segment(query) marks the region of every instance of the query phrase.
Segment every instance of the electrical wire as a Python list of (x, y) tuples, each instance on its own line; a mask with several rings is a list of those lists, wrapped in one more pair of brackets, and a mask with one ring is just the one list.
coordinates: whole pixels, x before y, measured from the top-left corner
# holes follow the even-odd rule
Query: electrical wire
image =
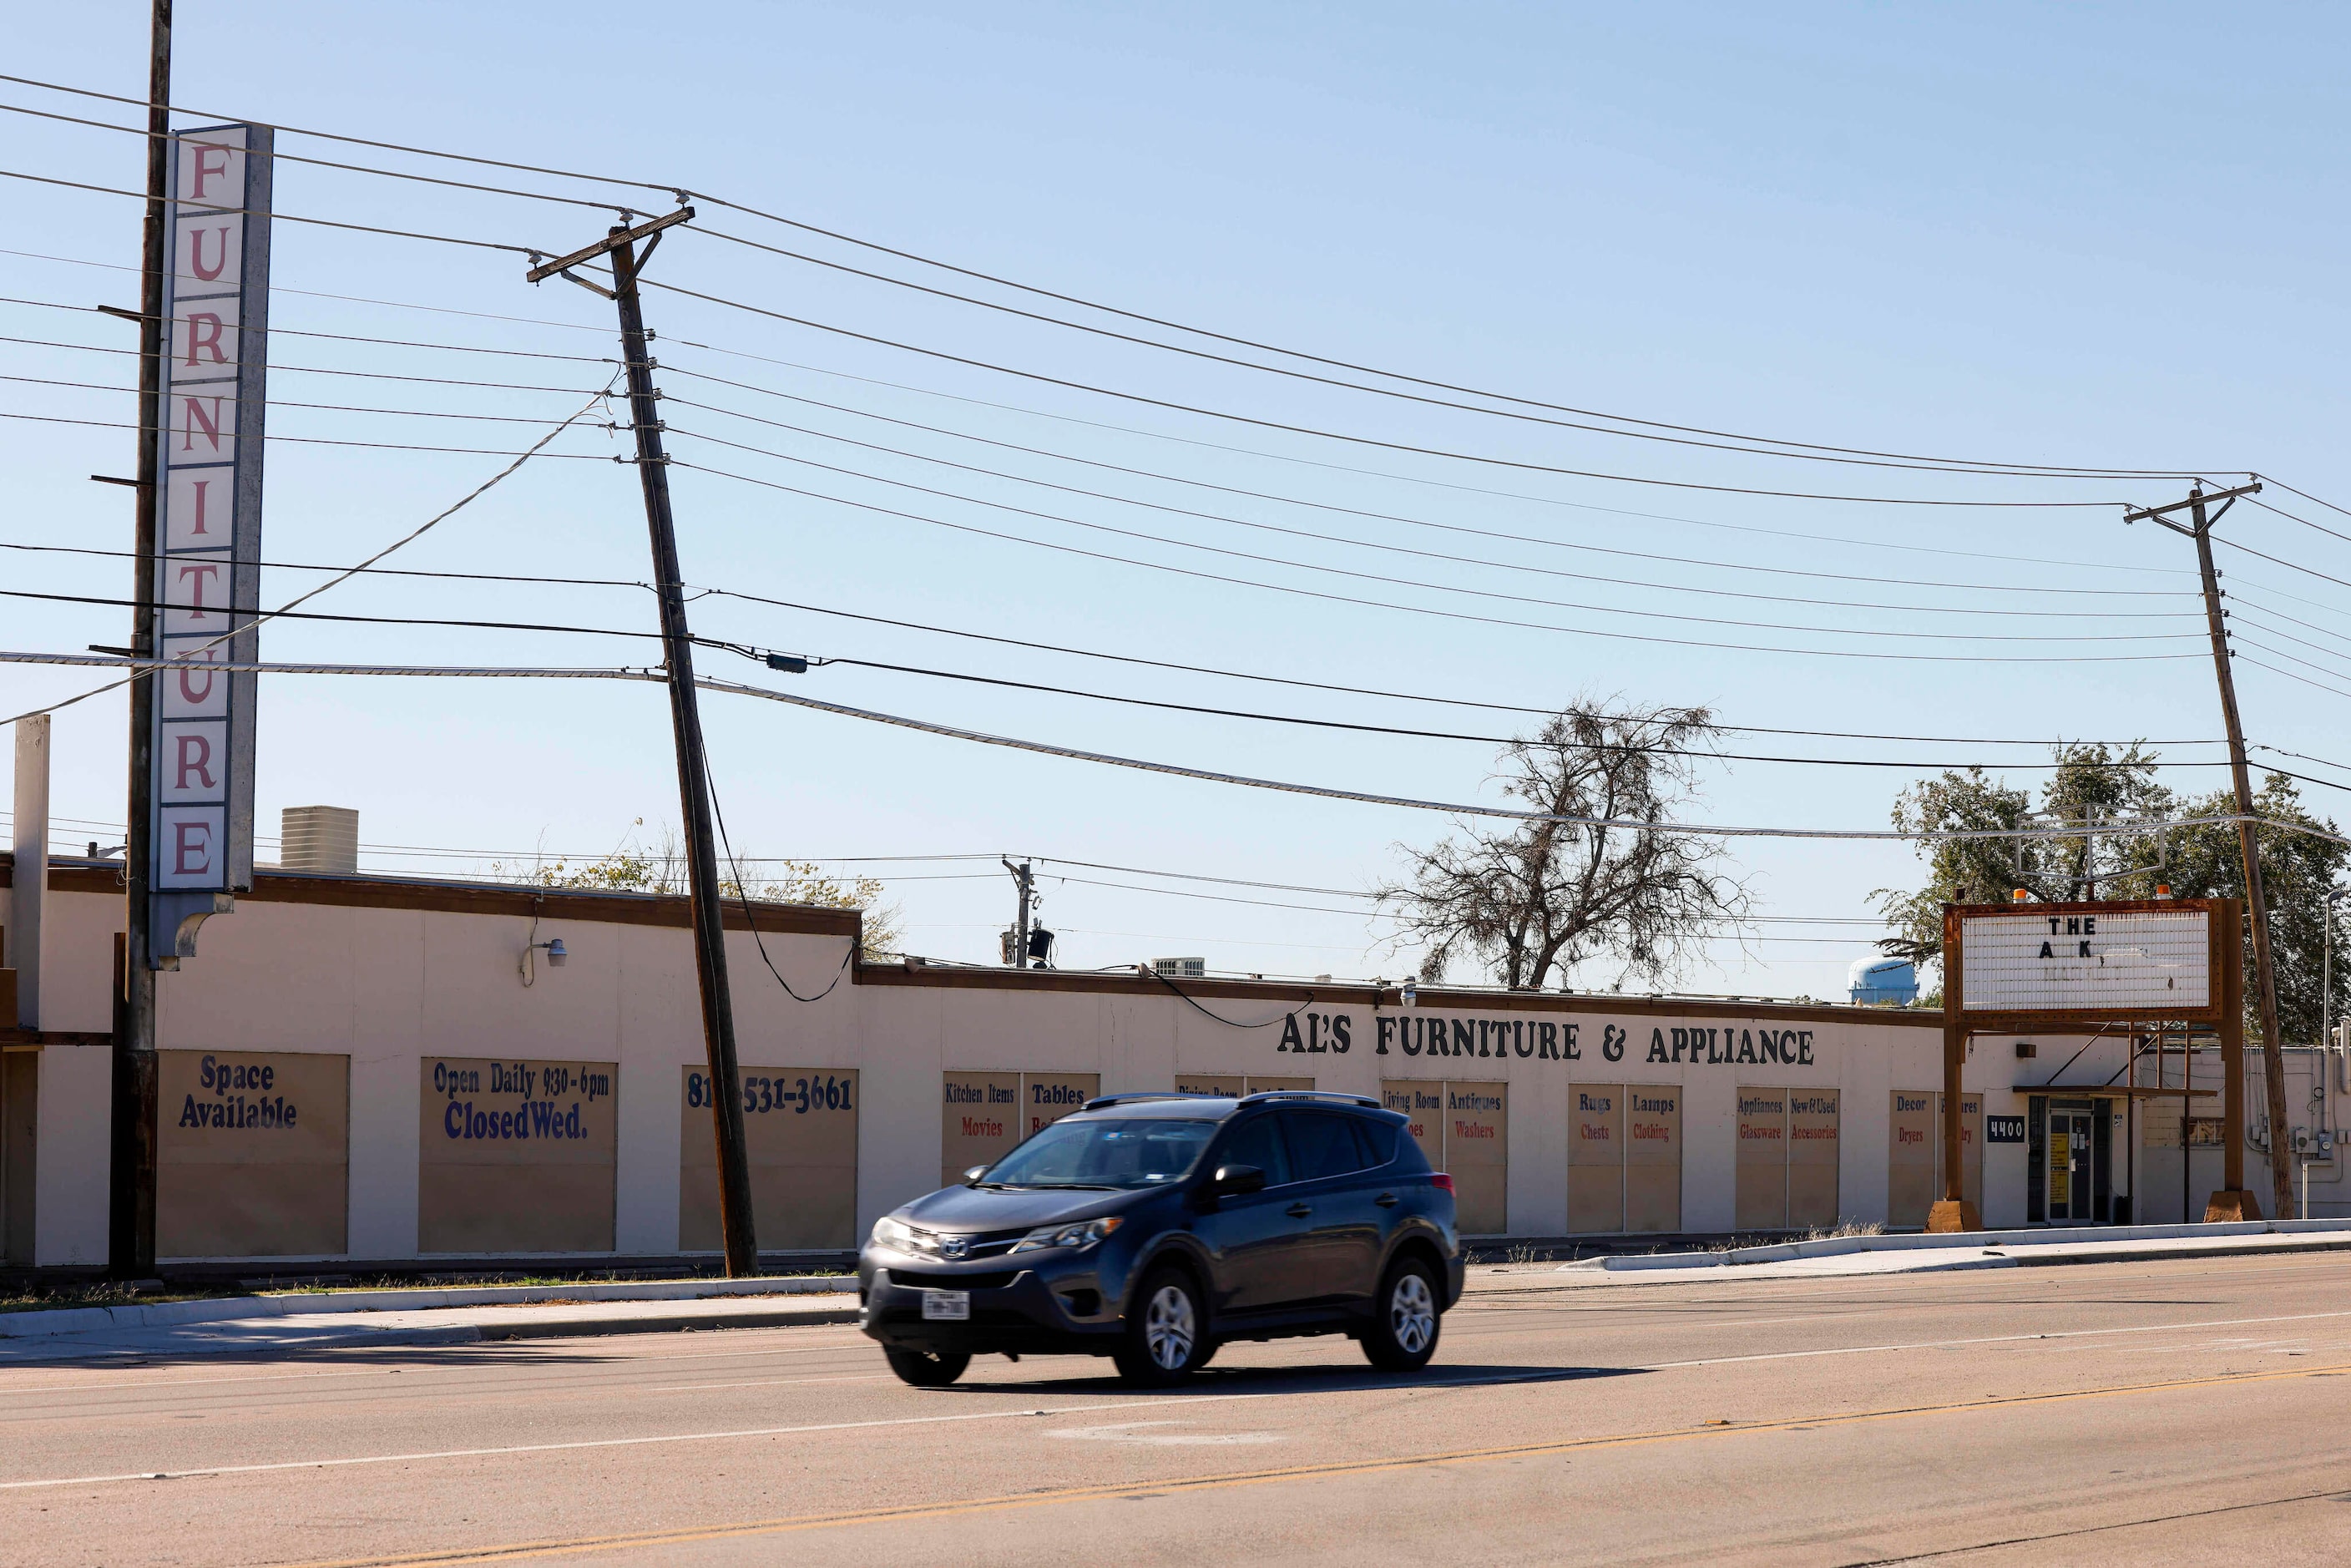
[(847, 973), (859, 950), (859, 942), (851, 940), (840, 967), (830, 984), (814, 997), (802, 997), (780, 973), (765, 946), (764, 936), (758, 926), (738, 864), (732, 851), (705, 744), (700, 747), (703, 770), (719, 837), (734, 875), (737, 900), (765, 967), (789, 997), (800, 1003), (818, 1003), (830, 995)]
[[(846, 477), (1125, 538), (1231, 559), (1370, 582), (1516, 604), (1706, 625), (1838, 636), (1962, 642), (2093, 643), (2196, 641), (2201, 632), (2014, 633), (1895, 630), (1742, 620), (1566, 601), (1415, 580), (1237, 549), (1039, 510), (818, 461), (672, 425), (670, 434)], [(1505, 570), (1583, 578), (1578, 574), (1435, 552), (1229, 518), (1218, 518), (1241, 526), (1296, 537)], [(1912, 609), (1916, 607), (1855, 604), (1849, 601), (1808, 601), (1844, 608)]]
[[(1750, 449), (1758, 444), (1794, 448), (1792, 452), (1772, 455), (1793, 456), (1822, 455), (1834, 461), (1842, 458), (1862, 457), (1897, 460), (1909, 464), (1930, 462), (1966, 465), (1960, 471), (1974, 471), (2007, 469), (2037, 475), (2086, 475), (2094, 476), (2187, 476), (2175, 471), (2063, 468), (2042, 465), (2003, 464), (1987, 460), (1963, 459), (1925, 459), (1910, 455), (1878, 452), (1868, 449), (1843, 447), (1771, 437), (1759, 437), (1733, 433), (1612, 414), (1595, 411), (1520, 397), (1511, 394), (1499, 393), (1384, 370), (1377, 367), (1361, 365), (1290, 349), (1278, 345), (1259, 342), (1187, 325), (1083, 299), (1078, 297), (1063, 294), (969, 269), (831, 230), (824, 229), (745, 204), (716, 197), (704, 196), (699, 198), (721, 206), (811, 233), (819, 234), (839, 241), (879, 253), (887, 254), (923, 265), (987, 281), (1041, 298), (1050, 298), (1104, 313), (1162, 327), (1196, 336), (1253, 349), (1260, 351), (1279, 354), (1284, 357), (1350, 371), (1357, 373), (1375, 375), (1384, 379), (1487, 398), (1493, 401), (1515, 403), (1521, 406), (1547, 408), (1555, 412), (1576, 413), (1590, 418), (1604, 418), (1621, 423), (1646, 427), (1651, 430), (1677, 432), (1685, 434), (1718, 437), (1751, 444)], [(598, 174), (587, 174), (504, 160), (492, 159), (477, 155), (448, 152), (329, 132), (312, 131), (293, 127), (279, 127), (294, 134), (341, 141), (349, 144), (370, 146), (381, 150), (402, 152), (414, 155), (434, 157), (489, 166), (552, 175), (556, 177), (574, 179), (601, 183), (627, 185), (632, 188), (669, 192), (682, 206), (695, 198), (694, 193), (678, 185)], [(584, 201), (580, 198), (549, 195), (541, 193), (511, 191), (503, 188), (472, 185), (405, 172), (385, 170), (371, 166), (336, 163), (329, 166), (390, 177), (410, 179), (447, 185), (461, 185), (466, 188), (526, 198), (563, 202), (599, 207), (612, 204)], [(15, 76), (0, 76), (0, 79), (37, 88), (124, 104), (134, 104), (151, 110), (162, 107), (170, 112), (169, 106), (160, 106), (147, 100), (131, 99), (29, 78)], [(814, 262), (816, 258), (799, 256), (796, 253), (782, 252), (778, 248), (705, 228), (700, 231), (719, 238), (792, 256), (796, 259)], [(904, 287), (933, 293), (942, 293), (905, 280), (877, 274), (863, 273), (862, 269), (844, 268)], [(117, 126), (97, 121), (83, 120), (79, 123), (124, 131), (131, 134), (149, 136), (153, 133), (129, 127)], [(1190, 353), (1198, 352), (1150, 340), (1132, 339), (1132, 340), (1165, 350)], [(1259, 365), (1248, 361), (1232, 361), (1232, 362), (1268, 372), (1296, 375), (1301, 372), (1284, 371), (1280, 368)], [(1104, 329), (1052, 318), (1037, 317), (1036, 319), (1052, 320), (1057, 324), (1086, 331), (1101, 332)], [(1014, 308), (989, 302), (968, 298), (967, 302), (999, 310), (1008, 310)], [(1388, 389), (1364, 388), (1358, 386), (1357, 390), (1374, 392), (1393, 396), (1400, 395)], [(48, 118), (69, 119), (74, 117), (51, 115), (45, 111), (26, 110), (21, 112), (42, 115)], [(625, 218), (632, 214), (632, 209), (623, 206), (618, 209)], [(841, 264), (818, 261), (818, 265), (839, 267)], [(1507, 412), (1479, 409), (1475, 412), (1499, 413)], [(1638, 433), (1611, 431), (1607, 434), (1634, 434)], [(2215, 470), (2215, 472), (2238, 472), (2234, 470)], [(1106, 334), (1125, 338), (1126, 334)], [(1015, 312), (1023, 315), (1035, 315), (1029, 312)], [(314, 162), (325, 162), (319, 160), (302, 160)], [(962, 296), (951, 296), (957, 298), (967, 298)]]
[[(811, 667), (842, 665), (1174, 712), (1394, 737), (1478, 743), (1507, 747), (1525, 744), (1528, 737), (1447, 732), (1217, 707), (1116, 695), (976, 674), (915, 666), (838, 655), (808, 660)], [(2062, 762), (2012, 764), (1997, 762), (1830, 758), (1708, 752), (1688, 754), (1698, 760), (1908, 769), (1961, 769), (1982, 767), (2016, 770), (2054, 770), (2069, 765)], [(1656, 747), (1610, 742), (1578, 742), (1579, 750), (1624, 753), (1651, 752)], [(697, 637), (696, 642), (734, 653), (762, 664), (768, 652)], [(2230, 766), (2225, 759), (2153, 764), (2162, 768), (2207, 768)]]
[[(250, 155), (271, 157), (275, 162), (287, 162), (501, 195), (618, 212), (625, 218), (632, 214), (632, 208), (577, 197), (496, 187), (413, 172), (338, 162), (270, 150), (244, 149)], [(0, 102), (0, 110), (87, 127), (108, 130), (149, 140), (158, 139), (156, 133), (144, 128), (121, 125)], [(160, 139), (175, 140), (181, 133), (172, 131)]]
[[(375, 345), (538, 359), (602, 365), (616, 365), (620, 361), (612, 356), (587, 356), (492, 348), (485, 346), (331, 332), (272, 325), (263, 329), (268, 337), (298, 337)], [(150, 320), (148, 314), (126, 308), (102, 308), (20, 297), (0, 296), (0, 303), (86, 314), (98, 313), (118, 319)], [(98, 350), (94, 351), (139, 353), (137, 350)], [(57, 347), (79, 348), (89, 346), (71, 344), (48, 344)], [(33, 343), (40, 340), (11, 339), (5, 340)]]
[[(437, 377), (294, 364), (273, 361), (267, 367), (270, 373), (301, 373), (426, 384), (457, 386), (490, 390), (558, 392), (577, 396), (587, 395), (592, 389), (524, 383), (509, 383), (459, 378)], [(141, 350), (0, 335), (0, 342), (69, 350), (77, 351), (137, 357)], [(617, 365), (617, 360), (600, 362)]]
[(1895, 506), (2043, 510), (2095, 509), (2124, 505), (2116, 501), (2001, 500), (1851, 495), (1726, 485), (1573, 468), (1395, 441), (1261, 418), (1049, 375), (866, 333), (645, 277), (639, 286), (879, 346), (1030, 381), (1168, 411), (1188, 413), (1258, 428), (1389, 451), (1508, 469), (1708, 493)]
[[(255, 400), (270, 408), (293, 408), (406, 417), (424, 417), (517, 423), (542, 426), (547, 421), (542, 417), (484, 414), (457, 412), (329, 404), (277, 399), (250, 400), (239, 396), (221, 395), (217, 401), (243, 407)], [(103, 383), (0, 373), (0, 382), (114, 392), (136, 396), (139, 389)]]
[[(946, 427), (928, 424), (698, 371), (665, 361), (660, 367), (664, 374), (680, 375), (879, 423), (1079, 465), (1238, 497), (1439, 531), (1615, 557), (1738, 571), (1829, 580), (2010, 593), (2042, 593), (2113, 597), (2191, 597), (2194, 590), (2131, 590), (2064, 588), (2040, 584), (1998, 584), (1888, 578), (1884, 574), (1838, 573), (1686, 557), (1438, 522), (1405, 515), (1343, 506), (1275, 492), (1259, 491), (1090, 458), (1061, 451), (1003, 441)], [(1164, 507), (1126, 497), (1054, 485), (1019, 475), (967, 465), (918, 453), (862, 442), (820, 430), (768, 420), (719, 405), (705, 404), (665, 394), (664, 401), (715, 412), (793, 432), (988, 476), (1193, 516), (1262, 527), (1220, 515)], [(1633, 512), (1624, 515), (1708, 527), (1729, 526)], [(1549, 498), (1482, 491), (1478, 493), (1532, 501)], [(2001, 557), (1979, 556), (2032, 565), (2062, 564)], [(1980, 612), (1976, 613), (2037, 614), (2053, 612), (2012, 610)], [(1849, 544), (1866, 542), (1832, 538), (1824, 541)], [(1721, 594), (1721, 590), (1676, 590)], [(1794, 535), (1789, 537), (1820, 540), (1822, 536)], [(1603, 582), (1626, 580), (1593, 578)]]
[[(310, 437), (266, 433), (263, 438), (268, 442), (369, 449), (514, 457), (526, 455), (503, 449), (481, 449), (426, 444)], [(0, 418), (47, 423), (137, 431), (145, 428), (135, 422), (108, 421), (0, 411)], [(544, 455), (551, 458), (601, 462), (634, 462), (632, 458), (590, 454), (553, 453)]]
[[(2256, 507), (2342, 541), (2351, 544), (2351, 536), (2306, 518), (2252, 496), (2241, 497)], [(2339, 512), (2343, 509), (2271, 478), (2256, 476), (2305, 499)]]
[(671, 466), (952, 530), (1066, 554), (1203, 580), (1253, 588), (1305, 598), (1430, 617), (1608, 640), (1750, 653), (1774, 653), (1802, 656), (1949, 663), (2055, 664), (2167, 661), (2197, 657), (2192, 653), (2079, 654), (1958, 654), (1907, 653), (1872, 650), (1817, 649), (1721, 643), (1656, 636), (1481, 615), (1311, 590), (1148, 561), (979, 528), (806, 489), (672, 457)]
[[(270, 619), (312, 620), (337, 622), (557, 632), (659, 640), (660, 632), (535, 622), (283, 611), (270, 612)], [(16, 589), (0, 589), (0, 597), (41, 601), (155, 610), (188, 610), (193, 606), (96, 595), (78, 595)], [(233, 614), (252, 615), (252, 612), (235, 612), (225, 606), (213, 606), (210, 610), (225, 616)]]
[[(1076, 657), (1311, 690), (1550, 717), (1560, 709), (1311, 681), (1092, 650), (862, 613), (726, 589), (702, 588), (695, 592), (820, 615), (962, 639)], [(1709, 722), (1695, 727), (1717, 733), (1783, 735), (1810, 737), (1947, 744), (2051, 747), (2098, 745), (2117, 747), (2137, 744), (2161, 746), (2220, 745), (2220, 739), (2068, 742), (2061, 739), (1902, 735), (1729, 725)], [(1624, 716), (1599, 714), (1591, 716), (1625, 723)]]
[(2215, 533), (2211, 535), (2215, 542), (2270, 562), (2339, 586), (2351, 588), (2351, 580), (2331, 575), (2264, 552), (2244, 544), (2231, 537)]
[(1915, 843), (2034, 839), (2139, 836), (2192, 827), (2232, 826), (2241, 821), (2350, 845), (2351, 838), (2291, 821), (2236, 813), (2149, 821), (2080, 823), (2051, 828), (1944, 830), (1905, 832), (1895, 830), (1786, 828), (1674, 823), (1531, 811), (1481, 803), (1458, 804), (1228, 774), (989, 734), (710, 677), (697, 677), (698, 687), (987, 746), (1239, 787), (1367, 804), (1593, 829), (1671, 833), (1698, 837), (1754, 837), (1838, 841), (1891, 841)]
[[(386, 568), (356, 569), (365, 575), (373, 575), (546, 585), (652, 588), (643, 580)], [(68, 554), (110, 559), (137, 559), (137, 552), (81, 547), (42, 545), (0, 540), (0, 549), (38, 553)], [(264, 559), (250, 564), (274, 570), (335, 572), (355, 570), (335, 565), (270, 560)]]
[[(2036, 465), (1961, 465), (1889, 454), (1859, 456), (1847, 448), (1784, 450), (1753, 443), (1763, 439), (1740, 436), (1719, 440), (1665, 432), (1681, 426), (1628, 430), (1588, 422), (1590, 418), (1613, 419), (1616, 416), (1578, 410), (1587, 420), (1572, 420), (1515, 412), (1363, 383), (1169, 343), (966, 295), (759, 242), (697, 224), (685, 231), (797, 261), (967, 305), (1139, 346), (1263, 373), (1434, 407), (1615, 437), (1761, 456), (1887, 469), (2032, 478), (2196, 478), (2189, 471), (2062, 467)], [(1511, 398), (1529, 406), (1560, 407)], [(1433, 386), (1418, 378), (1396, 378)], [(2234, 474), (2244, 470), (2220, 469), (2210, 472)]]
[[(1842, 536), (1831, 536), (1652, 512), (1489, 487), (1384, 469), (1371, 468), (1127, 425), (816, 366), (685, 338), (672, 337), (664, 340), (673, 345), (937, 400), (1189, 447), (1355, 476), (1374, 478), (1456, 493), (1650, 521), (1662, 521), (1736, 533), (1856, 548), (2095, 571), (2173, 577), (2194, 576), (2179, 569), (2139, 566), (2109, 560), (2085, 561), (2018, 556)], [(811, 399), (800, 400), (871, 418), (885, 417)], [(793, 395), (747, 383), (728, 383), (781, 397)], [(2114, 591), (2068, 590), (2084, 593)], [(1168, 476), (1175, 483), (1197, 483)]]
[[(285, 615), (406, 546), (510, 477), (577, 422), (596, 409), (611, 390), (609, 382), (607, 388), (521, 453), (510, 455), (511, 462), (434, 517), (347, 570), (299, 594), (275, 612), (258, 613), (242, 626), (183, 653), (182, 658), (195, 656), (258, 627), (261, 622)], [(18, 715), (10, 720), (58, 711), (124, 685), (141, 677), (136, 673), (123, 679)]]
[[(456, 236), (403, 230), (298, 214), (279, 210), (261, 211), (204, 204), (207, 214), (222, 216), (253, 216), (393, 237), (401, 237), (531, 256), (538, 255), (529, 247)], [(145, 193), (0, 168), (0, 178), (134, 198), (143, 203), (150, 198)]]

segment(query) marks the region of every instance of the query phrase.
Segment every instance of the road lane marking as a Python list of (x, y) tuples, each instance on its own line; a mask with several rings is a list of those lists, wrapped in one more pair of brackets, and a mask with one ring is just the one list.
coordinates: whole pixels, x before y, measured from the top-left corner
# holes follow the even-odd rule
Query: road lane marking
[(1330, 1462), (1183, 1479), (1144, 1479), (1051, 1490), (646, 1532), (510, 1543), (507, 1545), (310, 1562), (291, 1568), (455, 1568), (544, 1557), (625, 1551), (756, 1536), (970, 1515), (1131, 1497), (1140, 1494), (1162, 1495), (1415, 1470), (1432, 1464), (1488, 1462), (1570, 1453), (1704, 1441), (1766, 1433), (1868, 1424), (1914, 1418), (2340, 1375), (2351, 1365), (2276, 1372), (2250, 1373), (2045, 1394), (2037, 1394), (1719, 1427), (1699, 1427), (1541, 1443)]
[(641, 1393), (691, 1392), (751, 1387), (790, 1386), (833, 1384), (883, 1382), (893, 1381), (894, 1375), (884, 1373), (872, 1375), (828, 1377), (758, 1379), (674, 1385), (660, 1385), (634, 1391)]
[[(367, 1466), (863, 1430), (1024, 1417), (1048, 1417), (1128, 1408), (1167, 1408), (1172, 1399), (1186, 1406), (1288, 1397), (1298, 1390), (1278, 1390), (1259, 1393), (1205, 1394), (1186, 1393), (1048, 1409), (1028, 1408), (675, 1434), (667, 1434), (232, 1465), (194, 1466), (173, 1469), (0, 1481), (0, 1491)], [(1328, 1394), (1407, 1393), (1443, 1389), (1584, 1380), (1592, 1373), (1532, 1368), (1525, 1373), (1496, 1376), (1385, 1383), (1305, 1392)]]
[(1185, 1421), (1168, 1420), (1131, 1422), (1092, 1427), (1053, 1429), (1044, 1434), (1048, 1438), (1131, 1443), (1148, 1446), (1186, 1447), (1245, 1446), (1282, 1442), (1282, 1435), (1265, 1431), (1225, 1433), (1167, 1433), (1149, 1429), (1183, 1426)]
[(1651, 1372), (1842, 1355), (1892, 1353), (2044, 1341), (2064, 1341), (2102, 1336), (2166, 1333), (2227, 1326), (2243, 1326), (2351, 1317), (2351, 1311), (2330, 1312), (2262, 1317), (1985, 1336), (1937, 1341), (1766, 1353), (1643, 1364), (1632, 1370)]

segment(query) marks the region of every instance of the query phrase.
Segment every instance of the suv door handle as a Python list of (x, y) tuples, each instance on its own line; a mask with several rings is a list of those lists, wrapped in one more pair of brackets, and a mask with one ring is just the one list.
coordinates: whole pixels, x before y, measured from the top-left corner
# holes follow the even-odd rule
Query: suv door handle
[(1311, 1214), (1311, 1206), (1303, 1202), (1296, 1202), (1290, 1206), (1285, 1212), (1291, 1218), (1305, 1218)]
[(1384, 1208), (1395, 1207), (1399, 1200), (1394, 1193), (1382, 1193), (1374, 1200), (1376, 1205)]

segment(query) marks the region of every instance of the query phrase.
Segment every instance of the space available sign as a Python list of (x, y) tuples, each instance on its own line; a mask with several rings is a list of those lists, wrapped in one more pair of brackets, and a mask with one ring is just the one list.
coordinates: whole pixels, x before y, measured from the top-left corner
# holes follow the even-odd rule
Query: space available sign
[(2203, 908), (2094, 910), (2078, 905), (1960, 917), (1961, 1011), (2010, 1013), (2045, 1010), (2200, 1010), (2210, 1007), (2210, 914)]
[(193, 950), (195, 925), (252, 883), (256, 674), (207, 669), (207, 665), (256, 661), (264, 440), (273, 131), (266, 126), (234, 124), (183, 131), (173, 136), (164, 288), (166, 331), (160, 439), (156, 598), (160, 657), (152, 738), (152, 879), (157, 962), (167, 967)]

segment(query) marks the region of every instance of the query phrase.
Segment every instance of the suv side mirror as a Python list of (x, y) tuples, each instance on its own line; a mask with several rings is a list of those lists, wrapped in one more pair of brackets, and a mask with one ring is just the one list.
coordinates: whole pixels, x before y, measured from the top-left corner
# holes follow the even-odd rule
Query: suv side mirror
[(1266, 1186), (1265, 1174), (1261, 1168), (1247, 1165), (1229, 1165), (1217, 1167), (1212, 1178), (1211, 1191), (1217, 1196), (1238, 1196), (1259, 1192)]
[(984, 1176), (989, 1167), (986, 1165), (977, 1165), (968, 1168), (963, 1173), (962, 1179), (965, 1185), (975, 1185)]

